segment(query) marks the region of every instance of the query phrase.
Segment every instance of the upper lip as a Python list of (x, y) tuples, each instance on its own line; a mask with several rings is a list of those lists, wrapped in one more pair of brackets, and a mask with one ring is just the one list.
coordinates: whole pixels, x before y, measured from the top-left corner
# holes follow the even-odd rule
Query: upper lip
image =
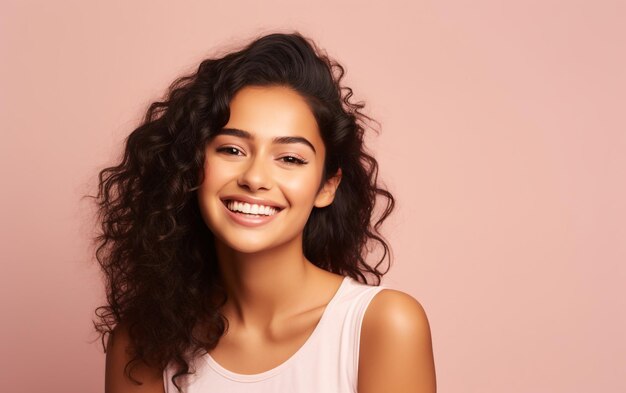
[(275, 202), (268, 200), (253, 197), (244, 195), (228, 195), (220, 198), (222, 201), (233, 200), (243, 202), (248, 202), (246, 203), (261, 205), (273, 207), (279, 209), (283, 209), (284, 206)]

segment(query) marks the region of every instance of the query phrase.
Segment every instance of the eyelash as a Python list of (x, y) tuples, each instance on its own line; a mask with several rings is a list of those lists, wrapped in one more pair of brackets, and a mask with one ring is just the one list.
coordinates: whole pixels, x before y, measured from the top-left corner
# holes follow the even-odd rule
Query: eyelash
[[(304, 165), (308, 164), (308, 161), (306, 161), (295, 156), (284, 156), (279, 159), (292, 158), (296, 161), (295, 162), (291, 161), (293, 162), (283, 161), (283, 162), (289, 165)], [(241, 151), (237, 148), (233, 147), (223, 147), (216, 150), (219, 152), (230, 150), (234, 150)]]

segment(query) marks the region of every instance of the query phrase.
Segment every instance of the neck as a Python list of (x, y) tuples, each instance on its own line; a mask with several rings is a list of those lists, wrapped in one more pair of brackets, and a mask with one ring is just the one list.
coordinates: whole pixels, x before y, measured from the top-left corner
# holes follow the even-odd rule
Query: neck
[(228, 294), (228, 299), (222, 311), (228, 319), (230, 324), (234, 323), (244, 328), (264, 328), (270, 326), (272, 322), (287, 316), (295, 310), (304, 297), (305, 292), (317, 272), (321, 269), (305, 258), (302, 249), (301, 241), (292, 241), (278, 247), (255, 253), (241, 253), (216, 240), (217, 255), (224, 284)]

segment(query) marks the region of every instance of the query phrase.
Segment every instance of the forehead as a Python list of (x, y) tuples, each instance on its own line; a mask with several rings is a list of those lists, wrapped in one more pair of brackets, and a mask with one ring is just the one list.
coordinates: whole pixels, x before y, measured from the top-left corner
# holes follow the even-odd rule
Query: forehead
[(246, 86), (238, 91), (230, 101), (230, 116), (225, 128), (237, 128), (246, 130), (253, 134), (256, 140), (270, 139), (277, 136), (302, 136), (313, 142), (316, 146), (322, 143), (316, 119), (304, 98), (297, 92), (287, 87), (281, 86)]

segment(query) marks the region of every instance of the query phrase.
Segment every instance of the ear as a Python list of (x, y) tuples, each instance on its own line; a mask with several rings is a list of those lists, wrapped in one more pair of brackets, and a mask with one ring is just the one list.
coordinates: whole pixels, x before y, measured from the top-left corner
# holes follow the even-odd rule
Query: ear
[(333, 202), (336, 191), (339, 185), (341, 180), (342, 174), (341, 168), (340, 167), (334, 175), (326, 181), (322, 188), (318, 193), (315, 200), (314, 206), (320, 208), (325, 207), (329, 205)]

